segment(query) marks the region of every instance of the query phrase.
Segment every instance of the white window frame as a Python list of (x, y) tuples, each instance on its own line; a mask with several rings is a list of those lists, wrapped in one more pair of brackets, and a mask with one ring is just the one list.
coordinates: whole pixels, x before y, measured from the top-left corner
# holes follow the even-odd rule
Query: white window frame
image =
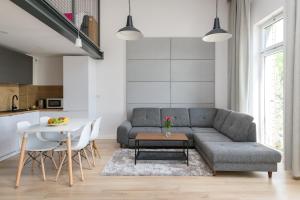
[(259, 39), (260, 45), (260, 52), (259, 50), (260, 56), (259, 55), (260, 61), (260, 78), (259, 76), (260, 88), (259, 97), (260, 101), (259, 105), (260, 109), (259, 117), (260, 129), (259, 133), (261, 133), (259, 136), (259, 141), (260, 141), (265, 144), (266, 144), (267, 140), (267, 136), (265, 128), (266, 120), (265, 116), (266, 118), (265, 112), (266, 114), (265, 103), (265, 57), (274, 54), (278, 52), (284, 52), (284, 41), (277, 43), (266, 48), (265, 47), (265, 28), (266, 28), (274, 24), (280, 20), (284, 19), (284, 15), (283, 12), (282, 12), (274, 16), (262, 24), (259, 29), (260, 35), (260, 41)]

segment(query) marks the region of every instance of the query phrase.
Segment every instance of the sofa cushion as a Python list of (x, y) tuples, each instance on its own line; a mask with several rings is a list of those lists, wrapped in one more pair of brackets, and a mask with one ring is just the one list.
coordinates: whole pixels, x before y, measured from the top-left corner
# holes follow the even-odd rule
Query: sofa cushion
[(206, 128), (196, 127), (192, 127), (193, 134), (194, 133), (219, 133), (216, 129), (212, 128)]
[(189, 110), (191, 126), (194, 127), (211, 127), (213, 126), (213, 122), (217, 111), (215, 108), (190, 108)]
[(260, 144), (253, 142), (204, 142), (202, 150), (204, 152), (209, 160), (214, 163), (276, 163), (281, 161), (281, 154), (274, 150)]
[(164, 118), (167, 116), (171, 116), (172, 118), (173, 126), (176, 127), (190, 127), (190, 121), (189, 116), (188, 109), (184, 108), (162, 108), (161, 111), (162, 127), (164, 124)]
[(161, 127), (160, 109), (158, 108), (136, 108), (133, 110), (132, 121), (132, 126), (135, 127)]
[(229, 138), (220, 133), (216, 132), (214, 133), (194, 133), (194, 138), (196, 145), (202, 145), (199, 143), (208, 142), (231, 142), (233, 141)]
[[(172, 127), (171, 129), (171, 133), (184, 133), (186, 134), (188, 138), (193, 138), (193, 132), (191, 128), (189, 127)], [(166, 131), (166, 129), (164, 128), (162, 128), (162, 133), (165, 133)]]
[(232, 112), (231, 111), (222, 109), (218, 109), (213, 123), (213, 127), (219, 131), (220, 131), (223, 124), (228, 115)]
[(231, 112), (226, 119), (221, 128), (220, 132), (221, 132), (232, 139), (233, 141), (240, 142), (246, 142), (248, 141), (249, 129), (252, 123), (253, 119), (253, 117), (249, 115), (243, 113)]
[(134, 139), (136, 137), (137, 133), (150, 133), (148, 134), (153, 133), (161, 133), (161, 128), (157, 127), (133, 127), (129, 132), (129, 137), (130, 139)]

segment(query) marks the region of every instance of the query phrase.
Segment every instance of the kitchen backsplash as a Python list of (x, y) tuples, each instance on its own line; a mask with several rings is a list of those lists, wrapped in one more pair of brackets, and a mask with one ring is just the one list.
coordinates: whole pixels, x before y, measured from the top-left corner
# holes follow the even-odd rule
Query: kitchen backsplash
[(16, 105), (21, 109), (25, 109), (29, 108), (33, 105), (37, 105), (37, 101), (40, 99), (53, 98), (63, 98), (63, 86), (47, 86), (27, 85), (5, 84), (0, 84), (0, 111), (6, 111), (11, 109), (11, 102), (12, 96), (16, 94), (19, 98), (19, 101), (16, 101)]
[[(11, 109), (11, 104), (13, 95), (18, 95), (19, 93), (19, 86), (14, 84), (0, 84), (0, 111), (6, 111)], [(18, 101), (16, 101), (16, 105), (19, 106)]]
[(20, 92), (19, 93), (20, 100), (19, 104), (21, 109), (24, 109), (29, 108), (33, 105), (37, 105), (37, 101), (40, 99), (53, 98), (63, 98), (63, 86), (45, 86), (25, 85), (21, 85), (19, 89)]

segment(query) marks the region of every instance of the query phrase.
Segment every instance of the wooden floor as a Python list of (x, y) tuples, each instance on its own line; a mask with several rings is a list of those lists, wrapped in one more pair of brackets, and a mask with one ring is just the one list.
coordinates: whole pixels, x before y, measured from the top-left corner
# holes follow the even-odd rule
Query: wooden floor
[(107, 199), (136, 199), (140, 200), (157, 199), (190, 199), (251, 200), (255, 199), (264, 200), (285, 199), (290, 200), (295, 199), (300, 200), (300, 181), (293, 180), (288, 173), (280, 169), (278, 173), (274, 173), (272, 179), (268, 179), (267, 173), (221, 173), (214, 177), (104, 177), (99, 175), (105, 164), (111, 157), (115, 150), (119, 148), (115, 141), (111, 140), (102, 140), (98, 142), (102, 150), (102, 159), (97, 159), (95, 168), (91, 170), (85, 169), (85, 182), (80, 182), (80, 173), (78, 165), (74, 165), (74, 186), (70, 188), (68, 185), (68, 181), (66, 168), (63, 169), (63, 173), (58, 182), (54, 182), (55, 172), (48, 161), (46, 171), (48, 180), (43, 183), (40, 170), (36, 169), (34, 174), (32, 174), (30, 165), (26, 167), (21, 180), (21, 186), (17, 189), (14, 188), (17, 163), (17, 157), (0, 162), (0, 200), (39, 200), (43, 199), (54, 200), (84, 200)]

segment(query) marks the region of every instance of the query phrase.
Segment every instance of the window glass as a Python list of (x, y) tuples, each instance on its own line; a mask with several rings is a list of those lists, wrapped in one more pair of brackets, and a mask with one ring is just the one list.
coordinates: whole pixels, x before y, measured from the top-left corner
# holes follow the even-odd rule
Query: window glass
[(264, 28), (264, 48), (267, 48), (276, 44), (283, 42), (284, 36), (283, 38), (284, 30), (284, 26), (283, 19), (281, 19), (276, 22)]

